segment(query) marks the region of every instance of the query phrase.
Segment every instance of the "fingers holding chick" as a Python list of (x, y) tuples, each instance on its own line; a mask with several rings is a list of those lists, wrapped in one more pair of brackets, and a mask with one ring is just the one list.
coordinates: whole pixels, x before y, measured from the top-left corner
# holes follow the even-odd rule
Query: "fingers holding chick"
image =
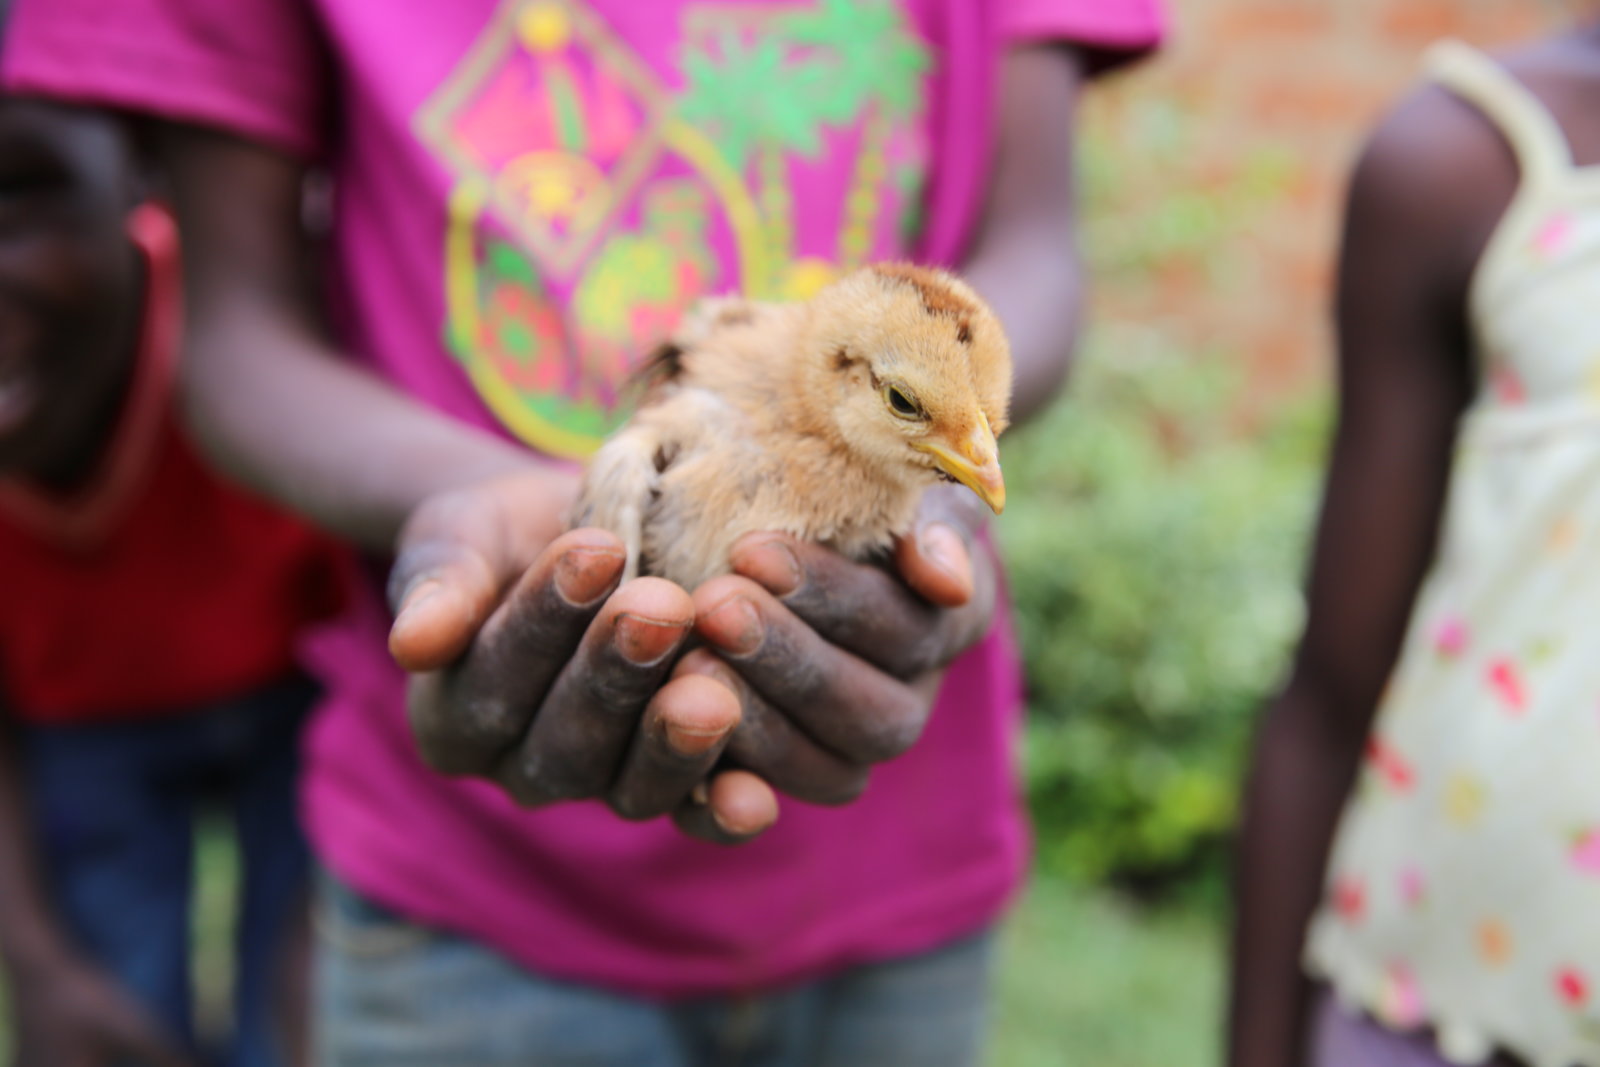
[(972, 614), (986, 622), (992, 606), (997, 574), (992, 553), (984, 551), (978, 540), (989, 526), (988, 512), (973, 494), (955, 486), (937, 486), (923, 493), (912, 530), (896, 539), (894, 557), (897, 573), (911, 588), (930, 603), (943, 608), (975, 608)]
[(762, 706), (773, 708), (808, 737), (849, 764), (866, 765), (899, 756), (915, 741), (924, 727), (931, 702), (911, 686), (851, 652), (834, 645), (764, 589), (744, 577), (732, 575), (715, 578), (695, 590), (696, 632), (733, 672), (744, 690), (745, 721), (732, 744), (756, 728)]
[(686, 591), (662, 579), (644, 578), (625, 584), (600, 607), (578, 645), (543, 693), (526, 734), (500, 759), (494, 777), (521, 804), (533, 806), (561, 800), (597, 797), (605, 794), (621, 766), (646, 709), (670, 671), (673, 658), (689, 634), (695, 610)]
[(707, 675), (680, 671), (652, 697), (606, 800), (611, 809), (627, 819), (644, 820), (673, 812), (704, 783), (724, 751), (742, 713), (740, 700), (726, 683)]
[[(465, 653), (509, 589), (549, 549), (563, 531), (535, 506), (568, 497), (577, 487), (570, 475), (537, 469), (506, 475), (471, 487), (440, 493), (425, 500), (407, 519), (396, 543), (396, 558), (389, 575), (388, 596), (396, 615), (388, 645), (396, 661), (410, 673), (446, 668)], [(593, 530), (587, 541), (598, 537), (615, 545), (609, 535)]]
[(992, 621), (999, 573), (992, 553), (975, 541), (982, 520), (974, 521), (966, 504), (934, 489), (920, 512), (917, 527), (897, 544), (893, 571), (873, 564), (855, 563), (828, 549), (776, 533), (751, 534), (735, 545), (730, 559), (735, 572), (758, 583), (829, 642), (904, 680), (942, 669), (984, 636)]
[[(553, 542), (514, 583), (497, 605), (486, 604), (468, 613), (469, 644), (449, 666), (414, 674), (408, 688), (408, 712), (422, 755), (437, 771), (461, 774), (485, 773), (525, 733), (548, 690), (621, 577), (625, 553), (616, 538), (599, 530), (570, 532)], [(395, 630), (416, 610), (432, 607), (433, 600), (449, 595), (442, 591), (423, 603), (406, 602)], [(422, 583), (445, 583), (444, 572), (435, 569)]]
[(690, 652), (678, 667), (678, 675), (700, 675), (714, 680), (735, 696), (740, 708), (740, 721), (726, 745), (728, 761), (752, 772), (780, 792), (810, 803), (832, 806), (845, 804), (857, 798), (868, 784), (869, 768), (865, 763), (847, 759), (815, 740), (789, 713), (768, 700), (738, 669), (708, 647)]
[(729, 845), (743, 844), (761, 835), (775, 823), (779, 816), (778, 802), (772, 788), (756, 774), (742, 769), (730, 769), (717, 774), (709, 781), (704, 798), (683, 803), (673, 814), (674, 824), (686, 835), (716, 844)]

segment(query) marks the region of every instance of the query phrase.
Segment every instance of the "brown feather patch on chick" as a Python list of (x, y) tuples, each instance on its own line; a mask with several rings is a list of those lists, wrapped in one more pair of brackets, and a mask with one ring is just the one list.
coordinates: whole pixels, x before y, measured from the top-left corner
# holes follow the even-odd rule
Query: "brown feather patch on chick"
[(944, 315), (963, 318), (975, 311), (975, 305), (950, 286), (942, 273), (933, 269), (906, 263), (886, 263), (876, 265), (868, 269), (883, 277), (903, 282), (915, 289), (920, 297), (926, 311), (931, 315)]
[(931, 268), (895, 263), (864, 268), (840, 279), (803, 304), (774, 304), (725, 298), (702, 302), (667, 342), (669, 373), (657, 377), (634, 418), (598, 451), (587, 473), (572, 522), (612, 529), (628, 543), (630, 573), (653, 573), (690, 587), (728, 569), (728, 551), (740, 535), (773, 529), (825, 544), (857, 560), (883, 551), (911, 526), (921, 492), (942, 479), (959, 481), (999, 512), (1006, 499), (995, 438), (1007, 427), (1011, 382), (1010, 352), (1001, 325), (985, 302), (958, 277)]

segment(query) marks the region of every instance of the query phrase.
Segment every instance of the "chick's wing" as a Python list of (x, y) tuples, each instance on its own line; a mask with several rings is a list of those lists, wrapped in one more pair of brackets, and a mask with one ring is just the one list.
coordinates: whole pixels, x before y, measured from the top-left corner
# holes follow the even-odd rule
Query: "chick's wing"
[(627, 547), (626, 579), (647, 572), (690, 584), (726, 568), (726, 551), (732, 542), (730, 521), (738, 508), (739, 486), (749, 486), (754, 445), (773, 387), (768, 380), (789, 339), (791, 316), (776, 306), (731, 297), (702, 301), (646, 364), (648, 390), (638, 411), (591, 459), (572, 517), (572, 526), (597, 526), (617, 534)]

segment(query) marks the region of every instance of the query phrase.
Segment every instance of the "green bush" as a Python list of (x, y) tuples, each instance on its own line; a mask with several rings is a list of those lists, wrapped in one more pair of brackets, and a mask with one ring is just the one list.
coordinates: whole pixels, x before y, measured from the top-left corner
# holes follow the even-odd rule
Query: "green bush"
[(1000, 526), (1027, 662), (1030, 713), (1024, 764), (1044, 869), (1068, 877), (1162, 890), (1215, 882), (1223, 839), (1234, 819), (1242, 760), (1255, 712), (1278, 679), (1301, 617), (1300, 572), (1326, 424), (1320, 394), (1299, 396), (1251, 426), (1241, 426), (1239, 360), (1178, 357), (1158, 333), (1108, 328), (1092, 339), (1065, 399), (1005, 444), (1011, 504)]

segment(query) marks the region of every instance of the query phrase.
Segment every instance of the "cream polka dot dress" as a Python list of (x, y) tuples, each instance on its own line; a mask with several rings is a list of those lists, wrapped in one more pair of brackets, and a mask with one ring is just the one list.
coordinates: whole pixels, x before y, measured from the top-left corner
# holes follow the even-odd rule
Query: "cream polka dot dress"
[(1306, 956), (1311, 972), (1328, 980), (1341, 998), (1399, 1029), (1434, 1026), (1441, 1053), (1456, 1063), (1477, 1063), (1501, 1046), (1537, 1067), (1600, 1066), (1600, 167), (1574, 167), (1566, 139), (1550, 114), (1511, 74), (1480, 53), (1450, 42), (1429, 53), (1429, 74), (1492, 120), (1515, 149), (1522, 175), (1520, 188), (1478, 266), (1468, 299), (1484, 386), (1463, 423), (1438, 553), (1370, 737), (1365, 766), (1342, 820), (1331, 858), (1326, 899), (1310, 930)]

